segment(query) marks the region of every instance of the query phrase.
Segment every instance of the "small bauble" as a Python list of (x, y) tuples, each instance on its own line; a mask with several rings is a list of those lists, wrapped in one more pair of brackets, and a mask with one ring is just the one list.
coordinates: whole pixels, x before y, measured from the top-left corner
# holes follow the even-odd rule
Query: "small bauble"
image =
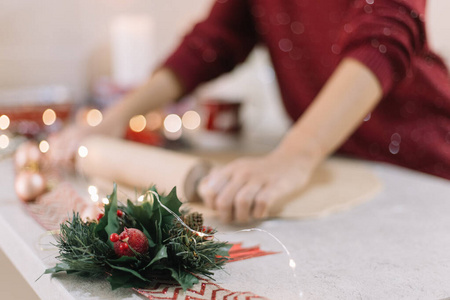
[(20, 199), (27, 202), (33, 200), (44, 193), (46, 189), (46, 183), (44, 177), (40, 173), (24, 170), (19, 173), (16, 177), (15, 182), (15, 189), (17, 194)]
[(26, 167), (27, 165), (32, 164), (38, 164), (42, 156), (42, 154), (39, 149), (38, 145), (34, 142), (29, 141), (24, 143), (20, 145), (16, 151), (15, 156), (15, 165), (17, 169), (22, 169)]
[(126, 256), (136, 256), (135, 252), (142, 254), (147, 253), (149, 247), (149, 243), (147, 238), (143, 232), (137, 229), (133, 228), (125, 228), (123, 232), (119, 235), (119, 239), (114, 244), (114, 248), (115, 252), (119, 257)]

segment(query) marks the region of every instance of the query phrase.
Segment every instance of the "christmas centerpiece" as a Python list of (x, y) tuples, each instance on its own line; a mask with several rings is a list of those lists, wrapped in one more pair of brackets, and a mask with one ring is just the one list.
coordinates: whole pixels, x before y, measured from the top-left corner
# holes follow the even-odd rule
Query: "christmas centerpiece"
[(185, 291), (199, 281), (197, 275), (201, 275), (211, 278), (214, 270), (220, 269), (228, 259), (228, 251), (231, 245), (214, 239), (215, 230), (203, 225), (203, 220), (201, 214), (195, 213), (180, 213), (181, 203), (177, 197), (175, 188), (167, 195), (160, 195), (154, 187), (147, 190), (143, 195), (144, 201), (140, 202), (127, 201), (126, 205), (119, 203), (117, 199), (117, 188), (114, 183), (113, 192), (107, 197), (109, 202), (104, 208), (104, 213), (99, 215), (97, 220), (83, 220), (78, 213), (74, 213), (72, 218), (60, 225), (60, 229), (56, 245), (59, 249), (58, 264), (52, 268), (47, 269), (44, 274), (52, 274), (65, 271), (70, 274), (92, 277), (106, 276), (113, 290), (120, 287), (145, 287), (155, 280), (172, 279), (178, 282)]

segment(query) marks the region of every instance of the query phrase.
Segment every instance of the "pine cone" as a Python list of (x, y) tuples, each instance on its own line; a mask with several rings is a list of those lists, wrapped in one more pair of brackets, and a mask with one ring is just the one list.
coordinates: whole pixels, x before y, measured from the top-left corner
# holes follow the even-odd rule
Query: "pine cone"
[(197, 212), (193, 212), (183, 217), (183, 220), (187, 226), (188, 225), (191, 229), (198, 231), (201, 230), (201, 229), (203, 225), (203, 219), (202, 214)]

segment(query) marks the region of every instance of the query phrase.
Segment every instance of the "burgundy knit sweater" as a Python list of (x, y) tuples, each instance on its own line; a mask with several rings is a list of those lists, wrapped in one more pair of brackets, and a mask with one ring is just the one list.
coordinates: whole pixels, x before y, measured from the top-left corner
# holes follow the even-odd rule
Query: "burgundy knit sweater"
[(392, 163), (450, 179), (450, 82), (448, 73), (442, 61), (428, 49), (425, 32), (425, 0), (217, 0), (207, 18), (195, 26), (164, 64), (177, 74), (187, 93), (202, 83), (231, 70), (245, 59), (256, 44), (264, 44), (270, 53), (286, 111), (293, 120), (297, 120), (313, 100), (343, 58), (352, 57), (367, 65), (379, 79), (383, 89), (383, 99), (362, 124), (342, 146), (339, 152), (368, 159)]

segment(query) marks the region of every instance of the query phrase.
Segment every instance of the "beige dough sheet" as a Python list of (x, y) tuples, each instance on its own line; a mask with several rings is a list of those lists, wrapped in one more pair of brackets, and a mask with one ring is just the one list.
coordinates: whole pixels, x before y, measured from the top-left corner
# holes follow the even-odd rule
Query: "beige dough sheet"
[[(121, 191), (133, 200), (135, 196), (135, 191), (155, 184), (161, 192), (169, 192), (173, 186), (177, 186), (179, 197), (183, 201), (196, 198), (195, 187), (199, 180), (206, 175), (211, 164), (224, 163), (234, 158), (232, 155), (219, 155), (209, 154), (207, 159), (126, 141), (103, 137), (93, 137), (83, 143), (89, 150), (88, 157), (79, 159), (77, 164), (82, 173), (90, 178), (92, 183), (105, 188), (107, 192), (112, 186), (113, 181), (117, 182)], [(323, 163), (318, 169), (307, 187), (299, 194), (292, 197), (283, 208), (271, 217), (292, 218), (307, 218), (325, 216), (329, 214), (351, 208), (365, 201), (372, 199), (382, 188), (381, 182), (365, 164), (356, 160), (332, 157)], [(201, 212), (207, 217), (213, 217), (216, 213), (203, 206), (201, 202), (191, 201), (185, 205), (193, 210)]]

